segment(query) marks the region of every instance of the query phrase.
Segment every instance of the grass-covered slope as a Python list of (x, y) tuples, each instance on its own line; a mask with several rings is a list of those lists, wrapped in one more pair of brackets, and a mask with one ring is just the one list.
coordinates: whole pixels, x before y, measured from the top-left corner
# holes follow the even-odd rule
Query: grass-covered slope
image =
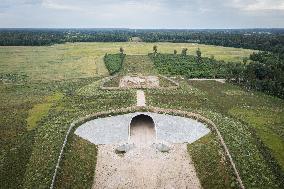
[(188, 150), (194, 162), (198, 177), (200, 180), (202, 187), (206, 189), (209, 188), (240, 188), (239, 184), (237, 181), (227, 156), (226, 156), (218, 138), (215, 133), (211, 133), (205, 136), (197, 141), (193, 143), (188, 145)]
[[(83, 87), (81, 87), (74, 91), (72, 91), (72, 95), (67, 95), (55, 106), (50, 110), (48, 115), (43, 123), (36, 131), (34, 144), (32, 149), (32, 153), (25, 173), (24, 186), (26, 188), (33, 188), (37, 187), (44, 188), (48, 187), (51, 183), (52, 177), (60, 150), (65, 136), (71, 122), (91, 113), (130, 106), (134, 104), (134, 94), (130, 91), (121, 91), (116, 93), (103, 91), (98, 90), (99, 82), (95, 82)], [(80, 156), (73, 156), (80, 159)], [(75, 168), (78, 165), (74, 164)]]
[[(283, 134), (284, 101), (280, 99), (259, 93), (255, 92), (244, 91), (239, 87), (229, 84), (223, 84), (216, 82), (201, 81), (189, 82), (183, 81), (182, 88), (174, 91), (156, 91), (148, 90), (146, 95), (148, 98), (148, 104), (160, 107), (178, 109), (189, 111), (197, 112), (212, 120), (218, 127), (229, 149), (239, 171), (244, 184), (248, 188), (283, 188), (283, 175), (284, 171), (282, 163), (284, 157), (281, 149), (284, 145)], [(210, 157), (206, 156), (199, 156), (205, 161), (211, 161)], [(205, 169), (198, 169), (202, 175), (206, 174)], [(214, 172), (213, 168), (208, 172)]]
[(97, 146), (81, 138), (72, 133), (68, 139), (67, 147), (66, 145), (63, 161), (61, 162), (61, 166), (59, 170), (55, 184), (55, 188), (92, 188), (92, 185), (94, 177), (96, 163), (97, 153)]
[(126, 75), (135, 75), (133, 74), (140, 75), (157, 75), (157, 72), (150, 58), (146, 55), (127, 55), (125, 58), (122, 71), (121, 74)]
[(37, 134), (37, 130), (49, 119), (46, 119), (53, 107), (57, 105), (64, 95), (71, 94), (77, 88), (85, 85), (98, 79), (94, 78), (95, 79), (82, 79), (70, 81), (61, 81), (36, 84), (38, 83), (18, 83), (4, 84), (0, 83), (0, 91), (1, 95), (0, 102), (1, 103), (0, 110), (0, 130), (1, 128), (0, 137), (0, 179), (1, 187), (6, 188), (19, 188), (23, 187), (23, 179), (25, 176), (27, 165), (33, 150), (34, 138)]

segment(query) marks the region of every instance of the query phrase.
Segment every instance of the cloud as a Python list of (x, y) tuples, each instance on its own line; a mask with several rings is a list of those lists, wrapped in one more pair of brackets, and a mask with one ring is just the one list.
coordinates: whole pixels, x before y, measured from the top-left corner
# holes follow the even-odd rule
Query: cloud
[(232, 6), (241, 10), (246, 11), (265, 11), (284, 10), (284, 1), (282, 0), (233, 0), (231, 3)]
[(82, 11), (83, 9), (78, 6), (73, 5), (66, 3), (61, 3), (55, 0), (42, 0), (42, 6), (49, 9), (61, 10), (74, 11)]
[(0, 27), (96, 27), (119, 27), (142, 28), (223, 28), (256, 27), (284, 27), (284, 4), (283, 0), (182, 0), (83, 0), (0, 0)]

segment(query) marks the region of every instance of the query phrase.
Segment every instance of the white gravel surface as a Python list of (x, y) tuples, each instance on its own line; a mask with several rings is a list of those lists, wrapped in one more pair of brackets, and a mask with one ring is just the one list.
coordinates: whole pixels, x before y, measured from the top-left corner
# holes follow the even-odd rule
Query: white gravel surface
[(132, 113), (121, 115), (103, 118), (96, 119), (88, 122), (80, 126), (76, 129), (75, 134), (95, 144), (116, 144), (129, 142), (129, 126), (131, 122), (132, 118), (138, 115), (143, 114), (151, 116), (154, 121), (157, 139), (159, 141), (164, 141), (172, 143), (191, 143), (195, 141), (209, 133), (210, 131), (205, 125), (195, 120), (183, 117), (161, 114), (146, 112), (135, 112), (137, 113)]

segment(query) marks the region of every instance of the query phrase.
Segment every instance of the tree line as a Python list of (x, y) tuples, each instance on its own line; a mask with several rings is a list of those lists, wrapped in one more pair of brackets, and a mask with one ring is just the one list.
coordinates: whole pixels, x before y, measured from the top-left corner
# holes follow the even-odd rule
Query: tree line
[(0, 46), (37, 46), (58, 44), (68, 42), (125, 42), (130, 40), (134, 37), (138, 37), (145, 42), (161, 42), (186, 43), (191, 42), (214, 45), (230, 47), (254, 49), (259, 50), (273, 52), (278, 54), (284, 58), (284, 29), (250, 29), (242, 30), (244, 29), (236, 30), (149, 30), (117, 29), (0, 29)]

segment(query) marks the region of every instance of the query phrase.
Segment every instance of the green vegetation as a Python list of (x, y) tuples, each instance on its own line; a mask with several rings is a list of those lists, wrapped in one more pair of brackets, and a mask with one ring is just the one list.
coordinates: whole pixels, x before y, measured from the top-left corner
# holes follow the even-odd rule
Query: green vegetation
[(92, 188), (92, 185), (94, 177), (96, 163), (97, 153), (97, 146), (79, 137), (74, 134), (72, 134), (69, 138), (65, 151), (65, 152), (61, 167), (59, 170), (58, 176), (56, 181), (55, 188)]
[(51, 80), (58, 80), (67, 79), (82, 78), (91, 77), (95, 75), (104, 75), (108, 74), (102, 69), (97, 68), (102, 66), (96, 63), (100, 61), (100, 60), (104, 53), (100, 53), (90, 47), (91, 46), (86, 45), (85, 48), (81, 45), (77, 44), (68, 44), (64, 45), (57, 45), (49, 47), (0, 47), (0, 74), (2, 77), (7, 77), (7, 75), (24, 75), (26, 80), (33, 82), (47, 82)]
[(118, 29), (102, 30), (100, 29), (24, 29), (0, 29), (0, 46), (34, 46), (49, 45), (70, 42), (125, 42), (129, 41), (138, 42), (144, 41), (149, 43), (152, 42), (162, 42), (183, 43), (187, 43), (191, 42), (214, 45), (230, 47), (254, 49), (273, 52), (283, 57), (284, 52), (283, 43), (284, 45), (283, 29), (236, 29), (230, 30), (226, 29), (210, 30), (150, 30)]
[[(222, 84), (217, 82), (197, 81), (186, 82), (182, 81), (181, 89), (170, 91), (160, 91), (148, 90), (146, 95), (148, 98), (148, 104), (155, 106), (167, 108), (180, 109), (199, 113), (212, 120), (218, 127), (227, 145), (239, 171), (244, 184), (248, 188), (283, 188), (283, 166), (282, 168), (283, 156), (282, 151), (277, 151), (283, 149), (283, 133), (284, 101), (278, 98), (273, 97), (256, 92), (246, 91), (240, 87), (229, 84)], [(206, 156), (200, 156), (199, 161), (210, 161), (211, 159)], [(207, 174), (203, 169), (198, 169), (200, 175)], [(213, 168), (208, 167), (207, 172), (214, 172)], [(258, 113), (251, 113), (255, 110), (262, 110)]]
[(163, 77), (159, 76), (159, 86), (162, 87), (171, 87), (176, 86), (173, 82)]
[(120, 76), (116, 76), (112, 78), (104, 83), (103, 87), (119, 87), (119, 85), (121, 77)]
[[(0, 144), (0, 179), (1, 187), (6, 188), (19, 188), (23, 187), (23, 182), (33, 149), (34, 143), (34, 138), (37, 134), (37, 132), (48, 120), (48, 116), (51, 110), (62, 100), (58, 98), (62, 94), (67, 95), (71, 95), (73, 90), (83, 85), (83, 86), (98, 79), (79, 79), (81, 80), (59, 81), (51, 81), (47, 83), (24, 83), (26, 84), (12, 83), (6, 84), (0, 83), (0, 90), (1, 96), (0, 100), (1, 106), (0, 111), (1, 115), (0, 120), (1, 129), (0, 136), (1, 139)], [(31, 111), (32, 109), (40, 104), (45, 104), (47, 100), (54, 101), (47, 114), (44, 109), (44, 113)], [(39, 120), (31, 127), (29, 126), (27, 121), (30, 114), (34, 119)], [(35, 117), (31, 112), (33, 112), (40, 116), (40, 118)], [(48, 138), (48, 135), (44, 136)], [(45, 162), (41, 162), (43, 165)]]
[[(88, 85), (84, 85), (74, 89), (70, 95), (66, 95), (62, 100), (57, 103), (59, 104), (51, 109), (44, 123), (37, 129), (32, 152), (26, 171), (24, 181), (24, 188), (34, 188), (36, 187), (45, 188), (49, 186), (51, 181), (52, 175), (54, 171), (57, 159), (66, 133), (71, 122), (91, 113), (130, 106), (136, 103), (134, 99), (135, 95), (133, 92), (129, 91), (112, 92), (100, 91), (98, 87), (99, 82), (92, 82)], [(74, 168), (70, 167), (68, 169), (76, 169), (76, 163)], [(65, 181), (65, 178), (61, 179)]]
[[(65, 135), (71, 122), (81, 117), (91, 113), (130, 106), (135, 104), (135, 91), (103, 91), (99, 89), (101, 77), (109, 74), (104, 64), (104, 53), (118, 53), (121, 46), (127, 54), (124, 61), (125, 67), (120, 70), (120, 74), (130, 74), (157, 75), (157, 70), (163, 73), (173, 74), (174, 70), (163, 70), (164, 64), (160, 62), (156, 69), (150, 58), (147, 54), (152, 52), (153, 45), (158, 45), (158, 53), (172, 53), (175, 48), (179, 54), (183, 48), (188, 48), (188, 55), (182, 58), (177, 54), (177, 61), (181, 65), (185, 64), (183, 58), (191, 60), (197, 49), (200, 48), (203, 57), (209, 57), (213, 55), (217, 60), (232, 61), (241, 61), (255, 51), (249, 50), (184, 43), (141, 43), (125, 42), (121, 43), (70, 43), (44, 47), (0, 47), (0, 115), (0, 123), (1, 127), (0, 138), (0, 182), (2, 188), (48, 188)], [(180, 109), (197, 112), (207, 117), (216, 123), (220, 130), (240, 171), (241, 176), (247, 188), (283, 188), (283, 152), (283, 100), (255, 92), (246, 91), (239, 87), (228, 84), (223, 84), (212, 82), (184, 82), (181, 89), (169, 91), (163, 91), (147, 90), (147, 103), (154, 106)], [(95, 165), (95, 147), (72, 134), (64, 154), (59, 176), (56, 185), (60, 187), (89, 187), (94, 175), (91, 172)], [(215, 137), (211, 136), (191, 145), (206, 152), (212, 156), (201, 156), (199, 152), (189, 147), (199, 175), (206, 175), (217, 170), (224, 171), (215, 178), (225, 178), (224, 183), (214, 179), (211, 183), (202, 181), (204, 187), (213, 184), (223, 187), (228, 187), (234, 182), (230, 170), (224, 169), (217, 162), (221, 156), (216, 154), (217, 146)], [(211, 161), (215, 157), (216, 165), (202, 165), (197, 163)], [(173, 55), (165, 55), (157, 54), (157, 57), (166, 56), (170, 60)], [(168, 86), (168, 82), (161, 79), (161, 85)], [(116, 85), (118, 80), (114, 80), (109, 85)], [(81, 156), (78, 152), (83, 152), (86, 156)], [(76, 164), (79, 160), (83, 164)], [(85, 153), (90, 150), (94, 153)], [(177, 68), (183, 73), (182, 68)]]
[(49, 110), (55, 102), (61, 99), (62, 98), (62, 94), (58, 93), (51, 96), (49, 96), (45, 98), (45, 102), (43, 103), (38, 104), (33, 107), (33, 108), (29, 110), (29, 115), (27, 119), (27, 130), (31, 130), (35, 128), (40, 120), (45, 116), (48, 114)]
[(279, 164), (279, 168), (282, 168), (283, 173), (284, 171), (284, 128), (283, 124), (284, 122), (284, 115), (282, 110), (276, 109), (273, 110), (265, 108), (245, 108), (247, 109), (239, 108), (234, 108), (228, 112), (235, 117), (239, 117), (239, 119), (252, 126), (254, 130), (259, 138), (266, 146), (272, 154), (272, 155)]
[[(120, 47), (124, 47), (124, 52), (129, 55), (134, 54), (144, 55), (152, 52), (153, 43), (138, 43), (127, 42), (123, 43), (71, 43), (56, 45), (48, 47), (0, 47), (0, 79), (4, 81), (7, 80), (17, 80), (43, 82), (47, 82), (51, 80), (59, 80), (66, 79), (85, 78), (100, 75), (107, 75), (108, 72), (104, 64), (103, 58), (106, 52), (110, 54), (118, 53)], [(180, 52), (182, 48), (188, 48), (188, 54), (195, 54), (196, 49), (199, 47), (202, 52), (202, 56), (207, 57), (214, 55), (216, 60), (233, 61), (242, 61), (244, 57), (248, 57), (254, 51), (250, 50), (203, 45), (188, 43), (157, 43), (160, 53), (172, 53), (174, 48)]]
[(124, 62), (123, 69), (121, 73), (121, 74), (126, 75), (156, 75), (157, 73), (152, 62), (148, 56), (146, 55), (133, 55), (129, 56), (127, 55)]
[(104, 58), (104, 60), (106, 67), (111, 75), (112, 75), (120, 71), (122, 67), (123, 62), (125, 55), (123, 54), (106, 54)]
[(203, 188), (239, 188), (239, 184), (235, 178), (234, 172), (231, 168), (228, 158), (224, 152), (216, 135), (212, 133), (208, 135), (193, 143), (188, 145), (188, 150), (195, 164), (195, 168), (197, 171), (198, 177), (200, 180)]
[(261, 52), (259, 53), (253, 53), (250, 57), (251, 63), (243, 65), (241, 64), (236, 65), (231, 68), (231, 72), (230, 78), (232, 81), (242, 85), (250, 89), (254, 89), (265, 92), (269, 94), (284, 98), (284, 57), (281, 59), (278, 55), (265, 52)]
[(197, 57), (189, 55), (186, 55), (186, 51), (185, 54), (181, 55), (167, 54), (158, 54), (154, 55), (152, 54), (149, 55), (153, 61), (155, 66), (158, 70), (160, 74), (171, 75), (184, 75), (189, 78), (225, 78), (228, 74), (228, 67), (229, 63), (221, 62), (214, 59), (206, 58), (202, 58), (198, 59)]

